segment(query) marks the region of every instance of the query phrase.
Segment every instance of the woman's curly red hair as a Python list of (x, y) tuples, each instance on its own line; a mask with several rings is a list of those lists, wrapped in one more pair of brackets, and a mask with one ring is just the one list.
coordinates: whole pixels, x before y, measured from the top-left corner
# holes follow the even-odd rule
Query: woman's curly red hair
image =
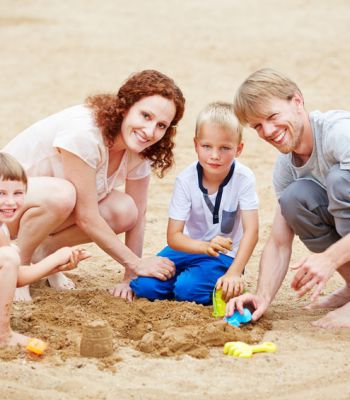
[(120, 131), (123, 117), (133, 104), (145, 97), (159, 95), (174, 102), (176, 109), (175, 116), (165, 134), (158, 142), (147, 148), (141, 153), (142, 157), (150, 160), (152, 169), (159, 177), (163, 177), (166, 170), (170, 168), (174, 162), (174, 158), (173, 149), (175, 145), (174, 140), (176, 133), (176, 128), (184, 113), (185, 103), (185, 99), (181, 91), (174, 81), (165, 75), (155, 70), (145, 70), (134, 74), (123, 84), (116, 95), (108, 94), (100, 94), (86, 98), (86, 104), (93, 109), (96, 124), (100, 127), (108, 146), (112, 145), (116, 136)]

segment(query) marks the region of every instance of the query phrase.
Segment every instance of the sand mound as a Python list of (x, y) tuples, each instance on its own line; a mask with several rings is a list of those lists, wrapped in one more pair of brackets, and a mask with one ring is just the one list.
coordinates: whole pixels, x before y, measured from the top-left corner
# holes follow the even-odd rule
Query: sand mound
[[(120, 345), (128, 346), (154, 356), (169, 356), (187, 354), (197, 358), (204, 358), (208, 356), (210, 347), (221, 346), (228, 341), (244, 341), (250, 343), (258, 342), (271, 327), (271, 323), (265, 319), (256, 324), (251, 324), (236, 328), (230, 326), (222, 320), (216, 320), (211, 316), (212, 307), (192, 303), (169, 301), (161, 301), (151, 302), (143, 299), (139, 299), (132, 303), (113, 297), (105, 290), (76, 290), (69, 292), (59, 293), (47, 288), (41, 295), (37, 296), (31, 304), (17, 304), (12, 322), (14, 329), (32, 336), (40, 338), (49, 342), (49, 350), (46, 356), (59, 356), (64, 359), (79, 356), (79, 344), (84, 324), (96, 320), (106, 320), (112, 328), (114, 346), (115, 350)], [(20, 349), (10, 351), (3, 349), (0, 353), (0, 359), (11, 359), (18, 356)]]

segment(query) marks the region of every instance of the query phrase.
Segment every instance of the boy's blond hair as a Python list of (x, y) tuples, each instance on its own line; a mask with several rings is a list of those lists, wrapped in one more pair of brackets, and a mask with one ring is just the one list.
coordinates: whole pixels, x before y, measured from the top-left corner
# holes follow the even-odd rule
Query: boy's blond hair
[(27, 188), (27, 176), (25, 171), (21, 165), (13, 156), (9, 154), (4, 152), (0, 152), (0, 179), (6, 181), (19, 181), (23, 183)]
[(266, 101), (274, 97), (284, 100), (291, 100), (295, 93), (299, 93), (302, 98), (302, 94), (296, 83), (291, 80), (286, 76), (270, 68), (265, 68), (257, 71), (250, 75), (239, 87), (235, 95), (233, 106), (236, 115), (241, 124), (246, 125), (250, 117), (263, 117), (266, 115), (262, 115), (261, 108)]
[(240, 142), (241, 144), (243, 128), (236, 117), (233, 108), (233, 104), (224, 102), (214, 102), (207, 105), (199, 114), (197, 118), (195, 131), (195, 135), (197, 138), (202, 125), (207, 122), (214, 123), (231, 130), (235, 133), (239, 144)]

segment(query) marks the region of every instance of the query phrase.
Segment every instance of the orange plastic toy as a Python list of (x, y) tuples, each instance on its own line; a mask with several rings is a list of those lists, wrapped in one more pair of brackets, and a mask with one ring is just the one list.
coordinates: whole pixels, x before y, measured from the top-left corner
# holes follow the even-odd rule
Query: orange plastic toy
[(27, 347), (26, 345), (26, 350), (27, 350), (37, 355), (42, 355), (47, 348), (48, 347), (47, 343), (39, 339), (34, 338), (30, 338)]

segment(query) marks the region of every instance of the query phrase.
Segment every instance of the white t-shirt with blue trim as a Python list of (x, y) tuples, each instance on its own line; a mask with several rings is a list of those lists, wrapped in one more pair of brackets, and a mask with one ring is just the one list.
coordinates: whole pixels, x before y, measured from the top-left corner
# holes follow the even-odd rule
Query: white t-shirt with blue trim
[[(255, 176), (251, 170), (236, 160), (233, 174), (227, 185), (223, 186), (223, 191), (219, 209), (219, 221), (215, 225), (213, 222), (213, 214), (209, 207), (199, 186), (197, 166), (197, 161), (189, 166), (177, 176), (175, 183), (172, 197), (169, 208), (169, 218), (176, 220), (185, 221), (185, 225), (184, 234), (195, 240), (209, 241), (218, 235), (231, 238), (233, 242), (233, 250), (225, 254), (233, 258), (235, 257), (243, 234), (243, 230), (240, 210), (253, 210), (258, 209), (258, 197), (255, 188)], [(215, 204), (217, 193), (213, 193), (208, 196), (212, 204)]]

